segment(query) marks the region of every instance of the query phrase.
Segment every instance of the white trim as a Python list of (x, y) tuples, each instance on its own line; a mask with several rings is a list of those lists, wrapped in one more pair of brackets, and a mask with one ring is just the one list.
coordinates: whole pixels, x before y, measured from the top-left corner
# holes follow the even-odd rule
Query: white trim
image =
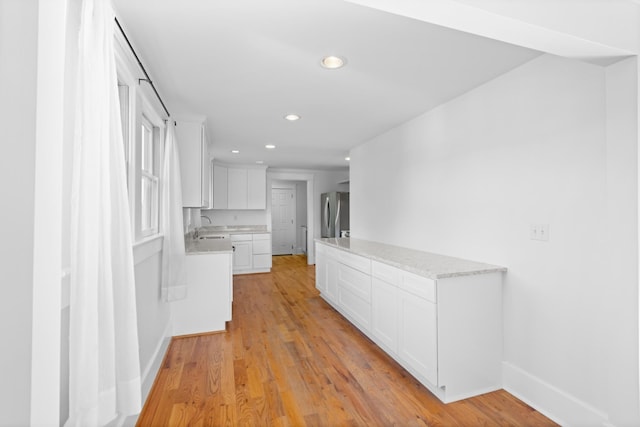
[(134, 263), (136, 266), (152, 256), (162, 251), (163, 241), (163, 234), (157, 234), (148, 238), (135, 243), (133, 246)]
[(170, 331), (172, 330), (173, 320), (170, 318), (166, 325), (163, 334), (163, 339), (159, 341), (151, 359), (145, 368), (142, 377), (142, 402), (145, 402), (150, 392), (161, 366), (163, 360), (167, 351), (171, 340), (171, 336)]
[(605, 412), (593, 407), (576, 397), (508, 362), (503, 362), (503, 388), (544, 415), (561, 425), (585, 426), (590, 425), (609, 425), (609, 417)]
[(62, 174), (64, 138), (65, 53), (66, 49), (67, 0), (43, 1), (38, 1), (36, 92), (37, 96), (35, 118), (35, 166), (34, 211), (32, 325), (31, 336), (32, 342), (31, 355), (30, 424), (35, 426), (42, 425), (59, 425), (60, 419), (61, 303), (61, 283), (60, 269), (62, 262)]

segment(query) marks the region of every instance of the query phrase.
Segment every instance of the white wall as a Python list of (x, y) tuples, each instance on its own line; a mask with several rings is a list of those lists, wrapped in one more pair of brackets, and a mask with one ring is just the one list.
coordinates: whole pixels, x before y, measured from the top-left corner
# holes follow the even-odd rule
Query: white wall
[(306, 183), (302, 182), (296, 182), (296, 220), (297, 224), (296, 235), (296, 239), (297, 253), (306, 253), (306, 242), (307, 238), (306, 236), (307, 214), (307, 194)]
[[(638, 226), (638, 162), (638, 69), (637, 56), (608, 67), (606, 71), (607, 95), (607, 235), (606, 251), (608, 255), (609, 269), (607, 280), (607, 298), (601, 299), (607, 320), (605, 332), (608, 337), (606, 345), (608, 358), (606, 365), (612, 367), (608, 376), (618, 378), (614, 383), (620, 390), (638, 390), (638, 337)], [(617, 414), (616, 425), (640, 425), (638, 395), (634, 393), (607, 394), (609, 411)], [(628, 369), (635, 358), (636, 369)]]
[[(546, 54), (351, 151), (351, 237), (355, 237), (508, 266), (504, 284), (504, 344), (505, 380), (507, 388), (563, 424), (601, 423), (608, 417), (615, 424), (637, 423), (638, 382), (637, 299), (630, 298), (637, 289), (637, 282), (628, 271), (611, 280), (610, 246), (619, 244), (631, 249), (631, 268), (636, 265), (635, 241), (631, 244), (616, 230), (626, 230), (634, 240), (636, 227), (631, 215), (618, 215), (616, 227), (609, 222), (611, 208), (637, 206), (636, 184), (622, 191), (632, 201), (625, 204), (611, 194), (613, 184), (627, 181), (637, 171), (635, 145), (628, 140), (616, 146), (616, 157), (608, 157), (606, 69)], [(529, 228), (532, 223), (550, 224), (549, 242), (529, 240)], [(610, 101), (627, 109), (629, 102), (619, 95)], [(623, 395), (628, 407), (625, 411), (612, 401)], [(618, 176), (611, 176), (612, 168), (625, 168)], [(613, 309), (625, 313), (610, 317)]]
[(4, 343), (5, 351), (0, 352), (0, 364), (5, 387), (0, 387), (0, 425), (28, 425), (30, 418), (32, 327), (33, 266), (35, 159), (36, 97), (36, 70), (38, 23), (38, 6), (37, 1), (1, 0), (0, 8), (0, 113), (6, 126), (3, 137), (5, 152), (0, 158), (0, 192), (3, 206), (0, 224), (2, 270), (5, 293), (0, 304), (0, 335)]

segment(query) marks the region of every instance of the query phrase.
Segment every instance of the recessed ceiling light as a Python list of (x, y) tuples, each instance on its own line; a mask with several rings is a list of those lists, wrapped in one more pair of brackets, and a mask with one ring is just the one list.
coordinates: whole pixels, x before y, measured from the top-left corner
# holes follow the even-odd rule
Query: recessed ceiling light
[(276, 146), (271, 144), (267, 144), (266, 146), (265, 144), (265, 148), (270, 149), (275, 149), (276, 147)]
[(345, 157), (346, 162), (347, 161), (350, 161), (350, 157)]
[(255, 164), (262, 164), (265, 162), (261, 160), (259, 160), (255, 162), (257, 163)]
[(335, 56), (327, 56), (321, 59), (321, 66), (327, 69), (337, 69), (343, 67), (345, 64), (345, 60), (342, 58)]
[(299, 115), (295, 114), (289, 114), (283, 117), (289, 121), (296, 121), (300, 119), (301, 117)]
[(232, 152), (230, 153), (236, 154), (240, 153), (240, 151), (235, 149), (230, 151)]

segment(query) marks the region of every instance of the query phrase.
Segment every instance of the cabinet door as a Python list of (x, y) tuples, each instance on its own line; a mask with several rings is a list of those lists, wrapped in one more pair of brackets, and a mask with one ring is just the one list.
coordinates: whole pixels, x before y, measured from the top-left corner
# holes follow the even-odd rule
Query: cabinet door
[(233, 168), (229, 167), (227, 171), (228, 183), (228, 209), (247, 209), (247, 169), (241, 168)]
[(243, 270), (252, 269), (252, 243), (245, 241), (232, 242), (232, 244), (234, 249), (233, 254), (233, 268), (234, 272)]
[(371, 277), (365, 273), (338, 262), (338, 302), (340, 307), (352, 318), (356, 325), (366, 330), (370, 330), (371, 316)]
[(261, 168), (259, 169), (247, 169), (247, 176), (248, 184), (247, 193), (247, 209), (266, 209), (266, 171)]
[(326, 294), (327, 298), (337, 304), (338, 300), (338, 267), (339, 265), (337, 261), (331, 257), (327, 256), (326, 261)]
[(227, 167), (222, 166), (214, 164), (213, 167), (213, 209), (227, 209), (228, 206), (227, 201), (227, 188), (228, 184), (227, 177)]
[(437, 317), (436, 304), (402, 290), (398, 290), (399, 304), (399, 321), (398, 330), (399, 334), (398, 345), (398, 354), (401, 360), (410, 369), (434, 385), (438, 385), (437, 368)]
[(372, 280), (372, 333), (375, 339), (387, 349), (395, 354), (398, 350), (397, 346), (398, 340), (398, 288), (394, 285), (374, 277)]

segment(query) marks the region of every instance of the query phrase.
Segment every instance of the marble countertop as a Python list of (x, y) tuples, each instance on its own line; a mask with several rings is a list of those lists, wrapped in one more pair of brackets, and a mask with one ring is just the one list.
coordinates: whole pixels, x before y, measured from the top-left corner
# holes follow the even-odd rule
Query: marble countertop
[(185, 251), (187, 255), (209, 254), (220, 253), (232, 253), (233, 251), (231, 241), (230, 239), (194, 239), (188, 236), (185, 240)]
[(440, 279), (461, 276), (499, 272), (507, 272), (506, 267), (488, 264), (416, 250), (364, 240), (351, 238), (323, 238), (314, 240), (318, 243), (323, 244), (377, 261), (432, 279)]
[(225, 226), (218, 226), (206, 225), (198, 228), (199, 235), (212, 234), (244, 234), (265, 233), (269, 233), (266, 225), (247, 225)]

